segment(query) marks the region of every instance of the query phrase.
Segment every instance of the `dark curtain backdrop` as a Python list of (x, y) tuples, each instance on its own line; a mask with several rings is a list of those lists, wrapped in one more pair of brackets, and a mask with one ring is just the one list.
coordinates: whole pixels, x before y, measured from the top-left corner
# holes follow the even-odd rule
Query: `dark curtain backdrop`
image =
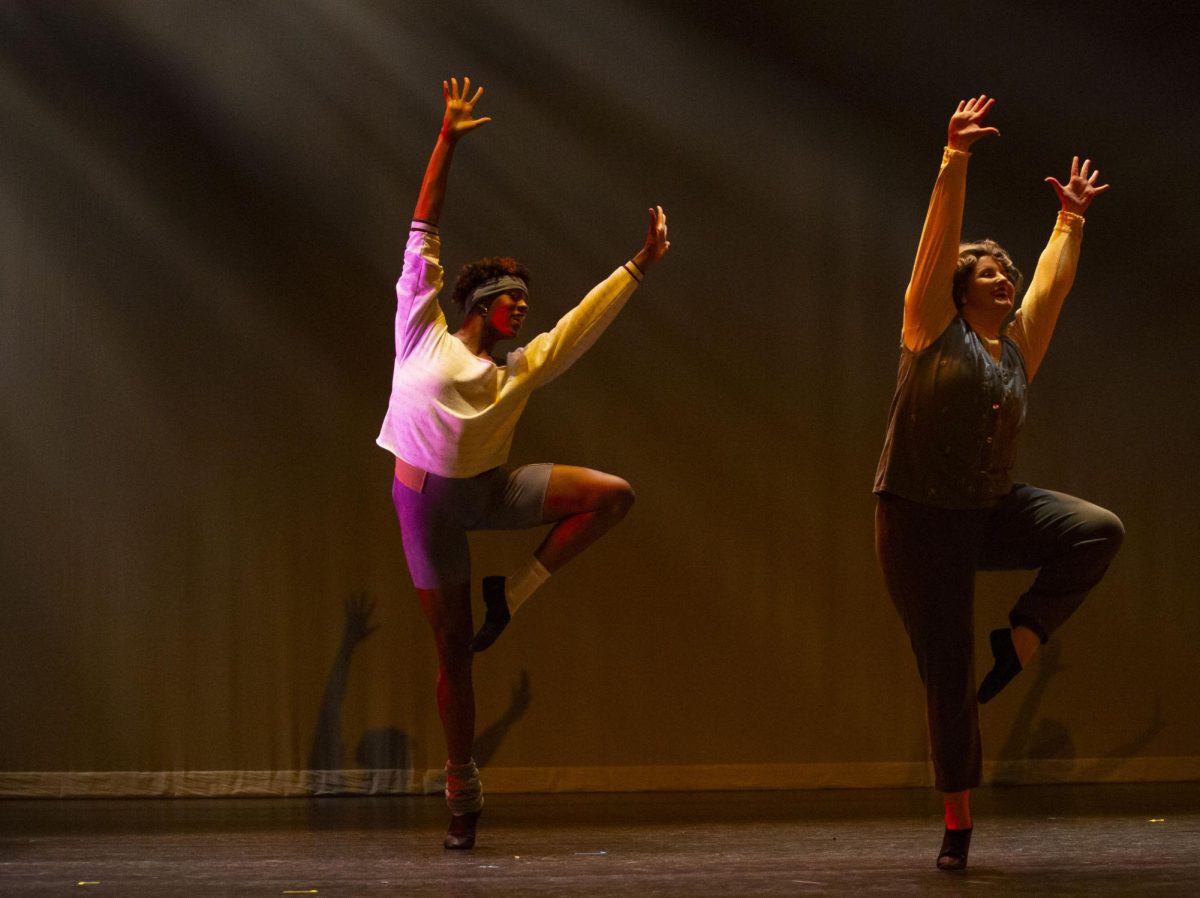
[[(1130, 3), (1063, 9), (1030, 3), (551, 2), (5, 2), (0, 7), (0, 762), (0, 792), (108, 794), (423, 788), (445, 756), (434, 703), (434, 652), (405, 570), (389, 494), (390, 456), (373, 444), (391, 383), (393, 286), (420, 178), (441, 118), (441, 79), (466, 74), (488, 89), (479, 111), (495, 119), (459, 147), (442, 228), (447, 271), (483, 254), (515, 254), (534, 270), (532, 330), (541, 330), (640, 246), (648, 204), (669, 210), (673, 248), (600, 343), (568, 374), (535, 397), (520, 427), (512, 459), (578, 463), (625, 475), (639, 493), (631, 517), (524, 607), (508, 634), (476, 664), (482, 758), (502, 789), (925, 782), (922, 694), (905, 638), (873, 562), (871, 482), (894, 380), (903, 294), (950, 112), (959, 98), (989, 92), (1002, 137), (979, 144), (971, 165), (964, 236), (995, 236), (1031, 272), (1058, 208), (1044, 176), (1065, 177), (1072, 154), (1090, 155), (1113, 186), (1090, 211), (1078, 277), (1034, 392), (1019, 478), (1086, 496), (1120, 513), (1129, 537), (1110, 575), (1037, 665), (982, 715), (993, 780), (1200, 777), (1196, 348), (1199, 343), (1195, 51), (1180, 23)], [(982, 575), (977, 607), (980, 660), (1028, 575)], [(474, 539), (475, 575), (513, 570), (539, 539), (531, 532)]]

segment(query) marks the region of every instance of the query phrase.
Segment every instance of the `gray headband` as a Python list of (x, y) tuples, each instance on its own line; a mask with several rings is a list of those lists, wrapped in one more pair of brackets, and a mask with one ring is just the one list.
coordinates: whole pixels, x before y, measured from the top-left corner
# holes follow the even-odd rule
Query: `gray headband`
[(504, 293), (518, 291), (528, 297), (529, 292), (525, 281), (520, 277), (513, 275), (502, 275), (485, 281), (475, 288), (467, 298), (464, 304), (464, 314), (468, 315), (481, 300)]

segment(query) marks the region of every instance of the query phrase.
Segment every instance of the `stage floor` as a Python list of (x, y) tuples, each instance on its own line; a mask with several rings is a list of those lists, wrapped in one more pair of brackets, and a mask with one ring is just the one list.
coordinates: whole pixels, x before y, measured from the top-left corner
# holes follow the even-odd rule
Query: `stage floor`
[(475, 851), (449, 853), (440, 847), (446, 814), (438, 797), (299, 799), (0, 801), (0, 895), (245, 896), (641, 896), (860, 895), (1200, 895), (1200, 784), (981, 788), (975, 795), (976, 831), (966, 874), (939, 873), (933, 866), (942, 831), (935, 793), (923, 790), (540, 795), (496, 795), (488, 799)]

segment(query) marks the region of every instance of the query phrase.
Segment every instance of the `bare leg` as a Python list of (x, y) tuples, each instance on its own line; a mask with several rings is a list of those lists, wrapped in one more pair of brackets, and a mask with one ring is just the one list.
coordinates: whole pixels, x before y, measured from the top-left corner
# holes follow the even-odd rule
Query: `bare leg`
[(947, 829), (964, 829), (972, 827), (972, 820), (970, 808), (970, 790), (962, 790), (964, 791), (943, 793), (945, 825)]
[(475, 708), (472, 674), (472, 656), (469, 646), (472, 633), (472, 624), (469, 583), (438, 589), (418, 589), (417, 593), (424, 613), (432, 628), (438, 653), (437, 701), (446, 741), (449, 759), (452, 764), (466, 764), (471, 760), (475, 723)]
[(509, 581), (502, 577), (486, 577), (482, 583), (487, 616), (471, 643), (471, 651), (481, 652), (489, 648), (506, 627), (516, 610), (548, 576), (561, 568), (621, 520), (633, 504), (634, 494), (629, 484), (621, 478), (593, 470), (574, 466), (554, 465), (551, 470), (543, 503), (543, 520), (557, 522), (544, 539), (524, 573)]
[(544, 509), (546, 519), (557, 521), (534, 554), (548, 571), (555, 572), (583, 551), (624, 517), (634, 502), (633, 488), (622, 478), (585, 468), (555, 464), (552, 469), (547, 487)]
[(945, 871), (961, 871), (966, 868), (973, 827), (969, 802), (970, 793), (968, 789), (963, 791), (943, 793), (944, 806), (945, 831), (937, 862), (938, 869)]
[[(441, 589), (417, 589), (421, 606), (433, 630), (438, 654), (437, 701), (448, 752), (446, 797), (452, 816), (443, 844), (446, 849), (469, 849), (475, 844), (475, 830), (482, 800), (477, 770), (472, 758), (474, 736), (475, 710), (472, 674), (472, 656), (469, 646), (472, 627), (470, 597), (470, 582)], [(465, 804), (474, 810), (458, 809), (459, 804)]]
[(1041, 639), (1033, 630), (1023, 625), (1018, 625), (1012, 629), (1011, 638), (1022, 668), (1026, 668), (1041, 645)]

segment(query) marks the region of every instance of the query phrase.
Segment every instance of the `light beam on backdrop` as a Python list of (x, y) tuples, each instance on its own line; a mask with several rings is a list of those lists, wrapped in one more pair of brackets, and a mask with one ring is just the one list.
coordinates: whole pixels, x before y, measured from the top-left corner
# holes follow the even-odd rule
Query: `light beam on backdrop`
[[(447, 272), (484, 253), (510, 252), (535, 268), (534, 329), (543, 328), (640, 243), (644, 206), (661, 202), (672, 215), (673, 252), (584, 361), (530, 405), (513, 459), (555, 458), (609, 468), (632, 480), (640, 501), (620, 533), (560, 579), (557, 592), (481, 669), (481, 714), (507, 705), (512, 671), (526, 667), (538, 696), (494, 756), (498, 767), (567, 783), (579, 771), (674, 770), (677, 782), (726, 765), (812, 777), (809, 765), (896, 764), (923, 776), (924, 738), (916, 713), (882, 721), (872, 708), (919, 701), (903, 643), (871, 561), (869, 484), (894, 376), (900, 298), (928, 193), (945, 97), (976, 81), (1008, 99), (1005, 142), (976, 166), (970, 213), (998, 237), (1037, 244), (1040, 160), (1071, 138), (1109, 141), (1120, 181), (1088, 227), (1083, 268), (1037, 409), (1026, 460), (1113, 494), (1132, 534), (1105, 600), (1080, 621), (1080, 642), (1105, 650), (1118, 632), (1158, 645), (1146, 661), (1169, 724), (1146, 750), (1182, 756), (1194, 729), (1183, 634), (1196, 634), (1195, 563), (1185, 550), (1194, 384), (1175, 343), (1197, 328), (1190, 307), (1146, 298), (1186, 294), (1191, 273), (1145, 233), (1149, 222), (1182, 240), (1196, 225), (1155, 190), (1170, 141), (1146, 126), (1161, 115), (1152, 98), (1171, 95), (1175, 56), (1135, 41), (1116, 54), (1103, 17), (1082, 27), (1120, 88), (1079, 98), (1077, 76), (1100, 58), (1049, 40), (1059, 14), (1039, 12), (1036, 40), (1021, 9), (984, 53), (963, 55), (974, 10), (954, 8), (937, 31), (904, 6), (873, 16), (835, 4), (360, 2), (7, 5), (0, 14), (0, 106), (10, 127), (0, 145), (0, 232), (7, 261), (0, 273), (0, 430), (5, 454), (0, 565), (8, 625), (0, 641), (0, 716), (11, 723), (0, 745), (1, 771), (197, 771), (268, 771), (280, 782), (305, 762), (347, 594), (365, 588), (376, 600), (378, 633), (362, 646), (347, 679), (340, 737), (395, 728), (413, 736), (413, 764), (437, 766), (440, 740), (429, 684), (433, 652), (405, 577), (387, 487), (388, 459), (373, 443), (388, 391), (393, 279), (448, 74), (471, 74), (495, 119), (456, 163), (442, 243)], [(1106, 751), (1145, 690), (1081, 651), (1069, 657), (1073, 676), (1103, 684), (1114, 700), (1094, 720), (1069, 717), (1080, 688), (1060, 678), (1047, 698), (1080, 753)], [(502, 535), (476, 554), (481, 573), (529, 545)], [(749, 695), (782, 708), (768, 730)], [(1194, 103), (1173, 97), (1173, 121), (1194, 122)], [(1144, 137), (1131, 141), (1105, 117), (1136, 123)], [(1171, 171), (1181, 196), (1194, 175)]]

